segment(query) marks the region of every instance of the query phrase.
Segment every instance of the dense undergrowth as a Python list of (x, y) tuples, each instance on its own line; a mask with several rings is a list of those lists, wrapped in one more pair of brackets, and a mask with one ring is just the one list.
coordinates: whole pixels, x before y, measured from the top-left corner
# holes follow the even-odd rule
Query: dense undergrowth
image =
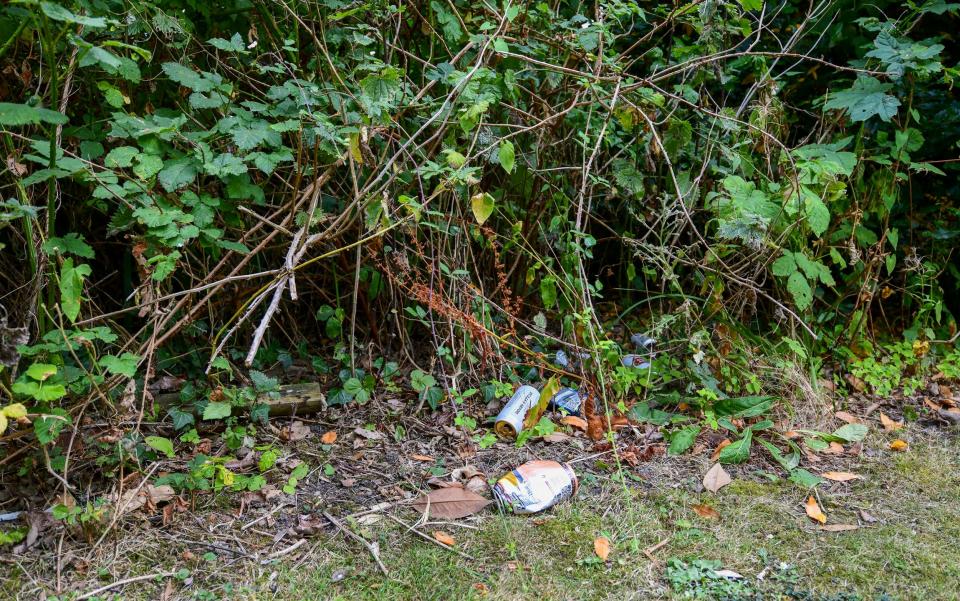
[[(835, 389), (908, 394), (960, 377), (955, 316), (960, 309), (955, 251), (960, 211), (956, 178), (960, 112), (955, 90), (957, 5), (941, 1), (864, 3), (845, 0), (549, 3), (285, 1), (24, 1), (0, 7), (0, 112), (5, 168), (0, 180), (0, 458), (6, 478), (37, 477), (69, 488), (73, 452), (108, 476), (139, 469), (214, 430), (218, 448), (194, 455), (178, 488), (262, 487), (272, 449), (257, 446), (256, 427), (267, 416), (258, 395), (275, 394), (280, 383), (320, 380), (332, 406), (394, 395), (422, 408), (447, 408), (480, 445), (491, 443), (470, 400), (505, 397), (514, 383), (556, 371), (556, 351), (590, 356), (563, 369), (569, 381), (594, 392), (595, 439), (621, 418), (662, 425), (675, 453), (690, 447), (703, 430), (725, 428), (735, 440), (721, 459), (745, 461), (755, 435), (777, 431), (769, 415), (802, 414), (815, 421), (821, 395)], [(658, 340), (652, 369), (620, 365), (640, 331)], [(223, 465), (240, 448), (261, 452), (260, 472), (240, 476)], [(801, 453), (795, 442), (761, 442), (786, 469), (795, 469)], [(810, 446), (863, 438), (850, 430), (807, 435)], [(156, 402), (172, 390), (174, 405)]]

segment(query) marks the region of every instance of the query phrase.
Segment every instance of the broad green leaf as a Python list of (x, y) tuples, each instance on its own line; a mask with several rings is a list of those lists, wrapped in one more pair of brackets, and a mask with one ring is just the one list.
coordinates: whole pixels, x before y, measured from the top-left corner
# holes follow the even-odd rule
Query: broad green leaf
[(207, 403), (203, 413), (203, 420), (210, 420), (223, 419), (230, 416), (232, 411), (231, 403), (226, 402), (212, 401)]
[(92, 28), (103, 28), (107, 26), (107, 20), (102, 17), (93, 17), (78, 15), (74, 13), (58, 3), (43, 1), (40, 5), (42, 12), (49, 18), (56, 21), (77, 24)]
[(92, 272), (90, 266), (86, 264), (74, 265), (73, 258), (65, 258), (61, 267), (59, 287), (61, 295), (61, 307), (65, 316), (72, 322), (76, 321), (80, 311), (80, 304), (84, 281)]
[(130, 146), (122, 146), (113, 149), (108, 153), (104, 160), (105, 167), (110, 168), (127, 168), (131, 167), (134, 158), (139, 154), (139, 150)]
[(846, 424), (833, 432), (833, 436), (841, 439), (847, 442), (859, 442), (865, 437), (868, 431), (868, 426), (861, 424)]
[(167, 62), (162, 64), (161, 68), (171, 80), (195, 92), (209, 92), (215, 89), (217, 82), (211, 79), (204, 77), (199, 73), (183, 65), (173, 62)]
[(697, 436), (701, 430), (700, 426), (688, 426), (671, 434), (670, 439), (670, 444), (667, 451), (671, 455), (677, 455), (681, 454), (693, 446)]
[(193, 160), (189, 158), (182, 158), (165, 163), (164, 167), (159, 173), (158, 180), (162, 187), (168, 192), (173, 192), (183, 187), (192, 183), (198, 174), (197, 166)]
[(119, 356), (113, 355), (106, 355), (100, 358), (99, 362), (101, 366), (111, 373), (117, 375), (122, 375), (128, 378), (134, 377), (139, 362), (141, 358), (139, 355), (126, 352)]
[(41, 382), (46, 380), (57, 373), (57, 367), (51, 364), (37, 363), (32, 363), (26, 371), (27, 376), (32, 379)]
[(43, 245), (43, 250), (49, 254), (72, 254), (84, 258), (90, 259), (94, 258), (94, 251), (84, 240), (82, 236), (76, 233), (71, 232), (62, 237), (56, 237), (48, 239)]
[(67, 124), (68, 120), (66, 116), (59, 112), (48, 109), (19, 104), (0, 102), (0, 125), (7, 126), (32, 125), (36, 125), (42, 122), (57, 125)]
[(824, 482), (824, 479), (802, 468), (797, 468), (790, 471), (789, 480), (805, 488), (812, 488)]
[(773, 263), (771, 268), (774, 275), (783, 277), (787, 277), (797, 270), (797, 265), (793, 257), (793, 253), (789, 251), (785, 251), (784, 254)]
[(807, 222), (815, 236), (820, 237), (826, 231), (829, 226), (830, 220), (830, 211), (819, 196), (813, 194), (805, 195), (805, 206)]
[(767, 412), (772, 406), (774, 401), (772, 397), (764, 396), (747, 396), (743, 397), (723, 399), (718, 400), (714, 403), (713, 408), (717, 416), (727, 416), (743, 418), (759, 416)]
[(143, 154), (139, 154), (136, 158), (136, 163), (133, 168), (133, 172), (142, 180), (147, 180), (160, 172), (164, 164), (161, 158), (153, 155)]
[(501, 166), (508, 174), (513, 172), (515, 164), (515, 150), (513, 144), (508, 140), (504, 140), (500, 145), (498, 153), (498, 158)]
[(879, 116), (882, 121), (889, 121), (897, 114), (897, 110), (901, 103), (897, 98), (886, 93), (893, 88), (893, 84), (883, 83), (872, 77), (859, 77), (850, 89), (846, 90), (833, 92), (824, 106), (825, 109), (840, 109), (848, 112), (852, 120), (856, 122), (865, 121), (874, 116)]
[(793, 297), (798, 310), (803, 311), (810, 307), (812, 303), (812, 290), (805, 276), (797, 270), (789, 276), (787, 283), (787, 288)]
[(736, 464), (745, 462), (749, 458), (752, 439), (752, 431), (748, 429), (744, 433), (742, 438), (728, 445), (721, 450), (718, 461), (722, 464)]
[(473, 214), (479, 225), (482, 225), (488, 219), (493, 212), (495, 203), (494, 197), (488, 193), (479, 192), (471, 198), (471, 206)]
[(34, 432), (38, 441), (42, 444), (49, 444), (56, 440), (62, 430), (72, 422), (70, 415), (65, 410), (58, 408), (54, 408), (46, 415), (33, 420)]
[(174, 459), (175, 455), (172, 441), (168, 438), (157, 436), (147, 436), (144, 440), (148, 446), (164, 454), (169, 458)]
[(557, 301), (557, 290), (556, 281), (553, 276), (548, 276), (541, 279), (539, 287), (541, 298), (544, 308), (548, 310), (553, 308)]

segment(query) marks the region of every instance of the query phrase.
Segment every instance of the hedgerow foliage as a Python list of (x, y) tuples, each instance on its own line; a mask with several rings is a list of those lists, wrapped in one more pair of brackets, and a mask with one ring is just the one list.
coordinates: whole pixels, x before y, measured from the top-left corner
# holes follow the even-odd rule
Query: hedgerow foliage
[[(611, 312), (665, 340), (683, 340), (678, 357), (722, 325), (750, 339), (782, 341), (795, 352), (864, 348), (878, 331), (905, 332), (909, 340), (949, 337), (959, 275), (952, 253), (958, 231), (955, 162), (960, 118), (954, 92), (957, 52), (946, 44), (960, 5), (940, 1), (862, 3), (849, 1), (543, 2), (282, 0), (22, 1), (0, 7), (0, 113), (6, 166), (0, 210), (0, 394), (47, 417), (34, 421), (35, 437), (47, 445), (88, 406), (134, 415), (152, 412), (151, 387), (162, 377), (209, 378), (217, 398), (192, 389), (180, 396), (222, 418), (254, 397), (221, 387), (232, 376), (270, 389), (265, 372), (281, 364), (289, 377), (328, 377), (334, 386), (331, 402), (364, 401), (390, 374), (414, 368), (409, 380), (422, 399), (435, 406), (467, 382), (505, 377), (504, 364), (541, 365), (544, 351), (571, 346), (616, 360), (619, 330), (606, 330)], [(620, 373), (612, 388), (622, 396), (639, 384)], [(189, 412), (172, 411), (177, 428), (188, 425)]]

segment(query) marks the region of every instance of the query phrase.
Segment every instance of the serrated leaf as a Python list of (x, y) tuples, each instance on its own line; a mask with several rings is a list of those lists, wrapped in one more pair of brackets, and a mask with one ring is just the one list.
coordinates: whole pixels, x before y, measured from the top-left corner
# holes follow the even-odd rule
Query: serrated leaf
[(106, 168), (129, 168), (132, 164), (133, 160), (139, 153), (139, 149), (129, 146), (122, 146), (111, 149), (103, 161)]
[(57, 125), (67, 124), (68, 118), (61, 113), (48, 109), (21, 104), (0, 102), (0, 125), (8, 126), (31, 125), (35, 125), (42, 122)]
[(493, 196), (488, 193), (480, 192), (471, 197), (471, 208), (476, 221), (481, 225), (488, 219), (493, 212), (495, 204), (495, 200)]
[(787, 288), (793, 297), (796, 306), (798, 310), (803, 311), (810, 307), (812, 303), (812, 290), (806, 278), (802, 273), (795, 271), (789, 277), (787, 283)]
[(81, 297), (85, 278), (93, 272), (88, 264), (74, 265), (73, 258), (66, 258), (61, 268), (59, 286), (61, 297), (61, 307), (64, 314), (71, 322), (75, 322), (79, 314)]
[(197, 167), (194, 161), (189, 158), (181, 158), (166, 163), (164, 167), (159, 173), (158, 180), (162, 187), (168, 192), (173, 192), (193, 182), (198, 173)]
[(76, 233), (71, 232), (62, 237), (56, 237), (48, 239), (43, 245), (43, 250), (49, 254), (72, 254), (84, 258), (90, 259), (94, 258), (94, 250), (84, 240), (82, 236)]
[(141, 358), (139, 355), (126, 352), (119, 356), (113, 355), (106, 355), (100, 358), (99, 364), (113, 374), (118, 375), (123, 375), (129, 378), (134, 377), (139, 362)]
[(164, 454), (171, 459), (175, 457), (172, 441), (168, 438), (157, 436), (148, 436), (143, 440), (148, 446)]
[(213, 91), (216, 85), (215, 81), (205, 78), (199, 73), (183, 65), (173, 62), (167, 62), (162, 64), (161, 68), (171, 80), (195, 92), (208, 92)]
[(802, 468), (792, 469), (790, 473), (789, 479), (793, 482), (804, 488), (812, 488), (822, 483), (824, 479)]
[(65, 410), (58, 408), (50, 410), (49, 414), (38, 418), (33, 421), (34, 432), (37, 439), (41, 444), (49, 444), (56, 440), (62, 430), (73, 421), (70, 416)]
[(826, 231), (829, 226), (830, 220), (830, 214), (829, 210), (820, 197), (814, 194), (805, 195), (805, 206), (807, 222), (815, 236), (820, 237)]
[(893, 84), (883, 83), (872, 77), (859, 77), (850, 89), (841, 91), (833, 92), (830, 98), (824, 105), (825, 109), (839, 109), (847, 111), (854, 122), (864, 121), (874, 116), (879, 116), (882, 121), (889, 121), (897, 114), (897, 110), (901, 103), (897, 98), (886, 93), (893, 88)]
[(143, 180), (147, 180), (160, 172), (164, 164), (161, 158), (153, 155), (139, 154), (136, 159), (136, 164), (133, 168), (133, 173)]
[(774, 262), (771, 267), (772, 273), (777, 276), (786, 277), (797, 271), (797, 266), (792, 253), (789, 251), (785, 251), (783, 255)]

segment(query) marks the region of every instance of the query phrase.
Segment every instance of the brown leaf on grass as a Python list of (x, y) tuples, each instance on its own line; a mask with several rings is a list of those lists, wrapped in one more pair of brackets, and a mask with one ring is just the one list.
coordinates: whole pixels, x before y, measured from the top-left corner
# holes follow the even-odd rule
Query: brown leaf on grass
[(330, 430), (321, 436), (321, 443), (329, 445), (335, 443), (338, 437), (338, 433), (334, 430)]
[(610, 553), (611, 548), (610, 541), (605, 537), (600, 536), (594, 540), (594, 550), (596, 554), (602, 561), (606, 561)]
[(708, 519), (720, 519), (720, 515), (718, 511), (712, 507), (708, 505), (704, 504), (695, 504), (690, 507), (701, 517)]
[(433, 534), (434, 539), (443, 544), (447, 546), (452, 547), (456, 545), (456, 540), (451, 536), (445, 532), (441, 531), (435, 531)]
[(810, 495), (805, 504), (805, 510), (807, 515), (812, 519), (822, 524), (826, 523), (827, 519), (826, 515), (823, 513), (814, 496)]
[(458, 486), (437, 489), (420, 497), (412, 504), (413, 508), (421, 513), (429, 512), (430, 517), (449, 520), (462, 518), (478, 512), (492, 502), (474, 492)]
[(732, 443), (730, 439), (723, 439), (717, 446), (714, 450), (713, 454), (711, 456), (711, 461), (715, 463), (718, 459), (721, 452), (724, 448)]
[(703, 484), (705, 488), (711, 492), (715, 493), (723, 487), (731, 483), (732, 479), (719, 463), (716, 463), (706, 474), (704, 477)]
[(435, 461), (435, 458), (428, 455), (414, 454), (410, 456), (410, 458), (417, 461), (425, 462), (429, 462), (431, 463)]
[(586, 420), (581, 417), (569, 415), (561, 418), (560, 423), (564, 425), (570, 426), (576, 429), (583, 431), (587, 431), (588, 424)]
[(840, 455), (844, 453), (844, 449), (843, 445), (837, 442), (830, 442), (828, 448), (822, 452), (829, 454)]
[(904, 427), (903, 422), (898, 422), (892, 419), (882, 412), (880, 412), (880, 421), (885, 431), (890, 432), (899, 430)]
[(820, 531), (833, 532), (840, 532), (856, 530), (858, 529), (858, 525), (846, 524), (825, 524), (820, 527)]
[(843, 472), (829, 471), (827, 472), (821, 473), (821, 477), (834, 481), (840, 482), (844, 482), (856, 479), (863, 478), (860, 475), (849, 472)]
[(859, 513), (861, 520), (867, 523), (875, 523), (879, 521), (878, 519), (871, 514), (865, 510), (861, 509)]
[(889, 448), (894, 451), (903, 452), (907, 450), (909, 446), (907, 442), (901, 439), (897, 439), (890, 443)]
[(860, 419), (845, 411), (838, 411), (835, 413), (835, 417), (846, 423), (851, 424), (861, 423)]

